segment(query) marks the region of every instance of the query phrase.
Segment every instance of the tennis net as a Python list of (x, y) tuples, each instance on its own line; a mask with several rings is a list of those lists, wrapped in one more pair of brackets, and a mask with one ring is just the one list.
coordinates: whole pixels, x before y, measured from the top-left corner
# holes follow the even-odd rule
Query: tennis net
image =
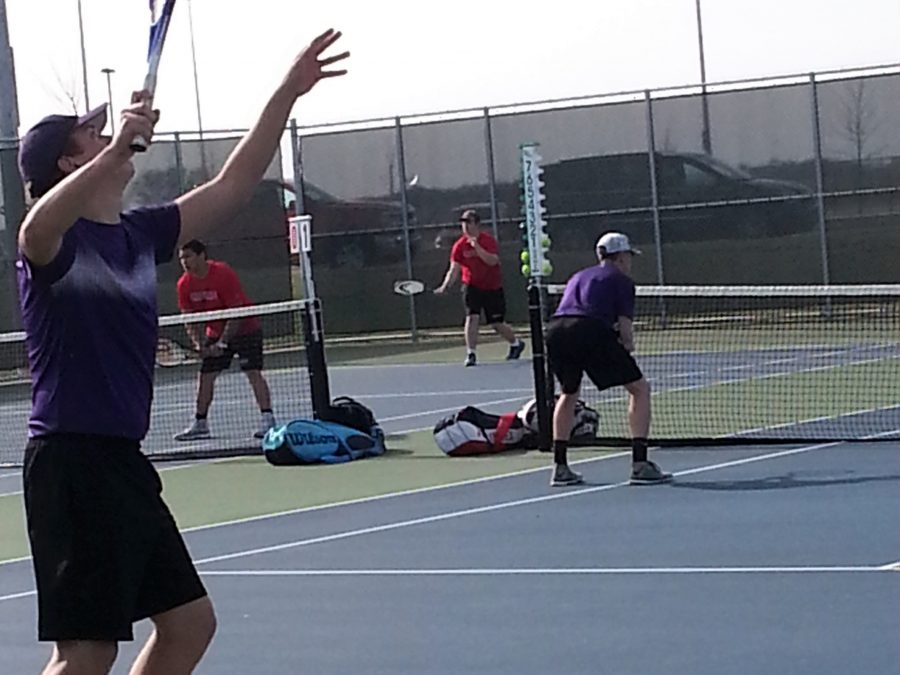
[[(327, 371), (324, 358), (321, 310), (318, 299), (310, 302), (298, 300), (217, 311), (160, 317), (150, 429), (142, 445), (144, 453), (155, 459), (189, 459), (260, 453), (261, 441), (253, 435), (262, 428), (262, 416), (248, 378), (242, 371), (242, 365), (255, 366), (253, 337), (242, 339), (240, 333), (260, 330), (262, 345), (262, 375), (267, 386), (276, 420), (283, 421), (301, 417), (313, 417), (329, 399)], [(0, 449), (0, 465), (17, 466), (22, 464), (31, 404), (31, 391), (23, 332), (0, 334), (0, 426), (4, 439)], [(238, 337), (230, 341), (231, 348), (240, 350), (215, 380), (214, 396), (208, 417), (210, 438), (178, 442), (174, 436), (191, 425), (195, 415), (201, 355), (194, 350), (188, 331), (191, 327), (202, 339), (207, 325), (223, 325), (229, 322), (239, 322)]]
[[(855, 285), (841, 286), (638, 286), (635, 319), (636, 359), (652, 386), (651, 441), (660, 445), (692, 445), (880, 440), (900, 440), (900, 285)], [(581, 398), (601, 415), (600, 442), (616, 445), (628, 442), (627, 395), (622, 386), (600, 392), (584, 377)], [(541, 335), (562, 294), (563, 284), (531, 289), (532, 336)], [(535, 350), (536, 399), (549, 410), (555, 387), (540, 352)], [(542, 426), (542, 441), (549, 443), (549, 429)]]

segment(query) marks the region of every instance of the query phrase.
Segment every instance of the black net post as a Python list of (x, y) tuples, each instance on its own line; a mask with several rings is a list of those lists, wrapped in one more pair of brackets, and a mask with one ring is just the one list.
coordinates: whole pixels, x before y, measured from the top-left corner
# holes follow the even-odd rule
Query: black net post
[(540, 285), (533, 282), (529, 286), (529, 318), (532, 346), (532, 362), (535, 386), (535, 399), (538, 424), (538, 448), (542, 451), (550, 451), (552, 446), (552, 417), (551, 413), (552, 395), (547, 394), (552, 391), (553, 382), (550, 378), (546, 356), (543, 331), (544, 323), (544, 313), (543, 290)]
[(314, 298), (305, 304), (303, 315), (303, 324), (304, 338), (307, 355), (307, 362), (313, 411), (316, 418), (326, 417), (331, 404), (330, 388), (324, 344), (323, 316), (320, 298)]

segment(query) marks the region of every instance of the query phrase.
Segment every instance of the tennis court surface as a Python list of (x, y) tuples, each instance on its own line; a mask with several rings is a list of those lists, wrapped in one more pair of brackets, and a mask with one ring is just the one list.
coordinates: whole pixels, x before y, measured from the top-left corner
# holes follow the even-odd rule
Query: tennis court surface
[[(640, 488), (624, 486), (628, 459), (621, 455), (577, 454), (588, 484), (573, 490), (549, 490), (546, 469), (453, 486), (274, 516), (190, 531), (186, 537), (217, 607), (221, 627), (200, 673), (617, 673), (890, 673), (900, 657), (895, 618), (900, 594), (900, 536), (895, 520), (900, 470), (900, 454), (886, 444), (824, 444), (810, 446), (659, 451), (656, 457), (678, 477), (675, 485)], [(34, 601), (29, 564), (25, 560), (0, 567), (0, 637), (7, 672), (38, 672), (48, 652), (34, 642)], [(123, 645), (118, 673), (138, 646)]]

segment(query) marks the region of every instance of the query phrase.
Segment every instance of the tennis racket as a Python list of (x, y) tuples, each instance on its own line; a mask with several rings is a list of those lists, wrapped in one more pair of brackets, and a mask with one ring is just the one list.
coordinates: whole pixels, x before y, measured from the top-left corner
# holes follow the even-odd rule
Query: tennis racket
[[(149, 5), (151, 16), (151, 21), (147, 61), (148, 68), (142, 88), (149, 93), (151, 102), (155, 93), (159, 64), (168, 29), (175, 3), (175, 0), (149, 0)], [(137, 137), (130, 143), (130, 149), (134, 152), (144, 152), (149, 145), (143, 137)], [(162, 6), (157, 14), (157, 5), (162, 1)]]
[(393, 289), (396, 294), (408, 297), (420, 294), (424, 292), (426, 288), (425, 284), (423, 282), (416, 280), (401, 280), (394, 283)]
[(189, 363), (194, 363), (200, 360), (200, 354), (192, 345), (165, 337), (158, 337), (155, 359), (157, 365), (165, 368), (177, 366)]

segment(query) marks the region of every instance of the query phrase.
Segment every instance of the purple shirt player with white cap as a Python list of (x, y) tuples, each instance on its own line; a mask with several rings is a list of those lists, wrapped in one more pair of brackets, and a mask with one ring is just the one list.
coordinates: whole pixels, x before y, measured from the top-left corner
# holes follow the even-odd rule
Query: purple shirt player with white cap
[[(618, 266), (611, 264), (599, 264), (581, 270), (573, 275), (566, 285), (562, 298), (554, 316), (579, 316), (596, 318), (608, 327), (616, 329), (620, 315), (633, 320), (635, 300), (635, 285), (629, 274)], [(597, 242), (597, 251), (602, 246), (609, 254), (622, 252), (641, 253), (638, 249), (632, 248), (626, 235), (617, 233), (607, 233)]]
[(663, 473), (656, 464), (646, 459), (650, 419), (650, 387), (631, 353), (634, 349), (633, 323), (635, 304), (635, 285), (630, 275), (633, 256), (640, 254), (624, 233), (608, 232), (600, 237), (595, 246), (599, 264), (578, 271), (567, 282), (562, 298), (547, 330), (547, 351), (551, 369), (560, 383), (562, 392), (556, 403), (553, 418), (554, 471), (551, 480), (551, 486), (575, 485), (582, 482), (581, 475), (571, 470), (567, 462), (567, 449), (584, 373), (600, 391), (616, 386), (624, 386), (630, 397), (628, 421), (632, 437), (632, 464), (631, 483), (637, 485), (659, 484), (671, 481), (671, 475)]

